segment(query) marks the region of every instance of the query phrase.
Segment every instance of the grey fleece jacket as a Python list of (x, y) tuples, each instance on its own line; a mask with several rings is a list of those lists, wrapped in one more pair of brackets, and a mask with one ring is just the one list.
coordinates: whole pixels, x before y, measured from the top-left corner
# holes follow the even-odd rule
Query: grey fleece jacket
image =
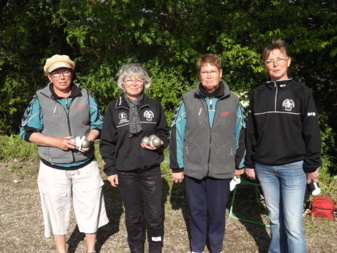
[[(172, 125), (170, 149), (170, 166), (174, 172), (184, 171), (185, 175), (198, 179), (201, 179), (207, 176), (220, 179), (224, 179), (234, 177), (235, 168), (243, 168), (244, 146), (244, 135), (245, 129), (244, 114), (237, 95), (231, 92), (227, 84), (222, 79), (222, 89), (218, 95), (213, 98), (212, 106), (209, 99), (205, 99), (200, 93), (199, 86), (195, 89), (183, 95), (183, 100), (178, 108)], [(213, 122), (210, 122), (209, 110), (215, 110)]]
[[(59, 137), (66, 136), (84, 136), (90, 129), (89, 105), (88, 92), (84, 89), (80, 89), (80, 93), (75, 97), (71, 101), (67, 106), (67, 111), (62, 105), (53, 95), (50, 89), (50, 85), (36, 92), (43, 114), (43, 120), (44, 126), (42, 133), (49, 136)], [(75, 151), (69, 150), (65, 151), (54, 147), (38, 146), (38, 151), (41, 158), (52, 164), (58, 164), (71, 163), (86, 160), (89, 158), (93, 157), (94, 149), (91, 149), (87, 152), (83, 153), (79, 151)]]

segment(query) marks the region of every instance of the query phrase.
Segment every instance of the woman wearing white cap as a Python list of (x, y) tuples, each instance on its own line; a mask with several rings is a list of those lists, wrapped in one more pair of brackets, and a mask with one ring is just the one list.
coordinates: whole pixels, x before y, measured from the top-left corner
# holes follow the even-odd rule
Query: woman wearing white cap
[(66, 55), (54, 55), (45, 62), (44, 70), (50, 82), (46, 87), (37, 91), (25, 112), (20, 127), (20, 136), (26, 141), (37, 144), (40, 158), (40, 165), (38, 181), (43, 213), (46, 238), (53, 236), (56, 247), (59, 253), (66, 253), (66, 236), (69, 224), (71, 201), (73, 195), (73, 203), (79, 230), (86, 234), (87, 252), (95, 252), (96, 233), (98, 228), (108, 223), (102, 191), (103, 182), (100, 176), (99, 169), (94, 154), (94, 146), (89, 144), (99, 137), (102, 125), (101, 115), (94, 100), (88, 92), (73, 82), (75, 63)]

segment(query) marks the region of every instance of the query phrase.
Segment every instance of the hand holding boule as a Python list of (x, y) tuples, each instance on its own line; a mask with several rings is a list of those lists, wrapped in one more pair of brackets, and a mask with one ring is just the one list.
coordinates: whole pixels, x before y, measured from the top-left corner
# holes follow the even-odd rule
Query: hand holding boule
[(72, 146), (75, 147), (76, 147), (76, 138), (75, 137), (71, 137), (67, 139), (72, 142), (74, 143), (67, 143), (67, 144)]
[(75, 137), (71, 137), (67, 139), (71, 141), (73, 142), (77, 142), (76, 141)]
[(159, 147), (161, 146), (161, 139), (157, 136), (154, 134), (153, 134), (148, 137), (146, 136), (141, 139), (141, 143), (143, 148), (148, 148), (146, 149), (154, 150)]
[(161, 146), (161, 139), (160, 138), (156, 136), (157, 137), (154, 137), (151, 141), (152, 145), (157, 148)]
[(77, 136), (75, 139), (76, 147), (79, 151), (83, 152), (88, 151), (83, 149), (87, 149), (91, 146), (92, 142), (87, 139), (86, 136)]
[(92, 145), (92, 141), (90, 141), (86, 138), (85, 138), (82, 143), (82, 150), (84, 148), (88, 148)]
[(150, 138), (146, 136), (142, 138), (141, 141), (142, 144), (149, 145), (150, 143)]

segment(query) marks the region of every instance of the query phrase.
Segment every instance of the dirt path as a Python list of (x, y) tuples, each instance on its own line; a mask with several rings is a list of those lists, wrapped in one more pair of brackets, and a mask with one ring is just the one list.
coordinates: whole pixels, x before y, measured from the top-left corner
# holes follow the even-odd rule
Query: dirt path
[[(0, 164), (0, 192), (1, 196), (0, 209), (0, 251), (5, 253), (30, 252), (38, 253), (47, 252), (55, 252), (52, 239), (44, 238), (42, 217), (36, 179), (36, 175), (23, 177), (13, 173), (9, 173), (9, 164)], [(106, 185), (104, 189), (107, 193), (105, 197), (110, 223), (99, 230), (97, 244), (97, 251), (103, 253), (120, 253), (129, 252), (126, 240), (126, 235), (124, 223), (124, 216), (121, 201), (117, 191)], [(242, 222), (228, 218), (224, 246), (224, 252), (234, 253), (266, 252), (269, 244), (269, 229), (258, 225)], [(180, 198), (173, 200), (167, 196), (165, 211), (164, 253), (178, 252), (189, 252), (189, 243), (186, 225), (186, 207), (184, 199)], [(337, 224), (336, 220), (313, 219), (305, 216), (306, 231), (313, 232), (317, 235), (313, 237), (307, 236), (308, 253), (323, 253), (334, 252), (337, 248)], [(78, 232), (73, 213), (68, 235), (69, 253), (86, 253), (85, 244), (82, 234)]]

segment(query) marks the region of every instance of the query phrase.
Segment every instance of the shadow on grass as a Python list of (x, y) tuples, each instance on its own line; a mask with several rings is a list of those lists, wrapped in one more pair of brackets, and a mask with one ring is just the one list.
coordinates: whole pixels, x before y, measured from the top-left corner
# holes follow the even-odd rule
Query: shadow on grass
[[(267, 209), (264, 204), (264, 200), (259, 196), (262, 194), (262, 190), (259, 188), (258, 194), (258, 198), (256, 198), (255, 186), (246, 184), (239, 184), (237, 186), (235, 198), (232, 212), (235, 217), (239, 218), (239, 220), (245, 227), (247, 231), (251, 236), (255, 242), (258, 248), (258, 252), (262, 253), (264, 252), (268, 252), (268, 248), (270, 243), (270, 237), (267, 232), (268, 228), (262, 224), (269, 224), (269, 220), (267, 214)], [(233, 192), (232, 192), (229, 199), (226, 207), (230, 210), (232, 204), (233, 196)], [(228, 216), (227, 219), (231, 219)]]
[(171, 194), (169, 195), (169, 199), (171, 206), (173, 210), (177, 210), (181, 209), (182, 215), (185, 223), (187, 234), (188, 232), (188, 239), (190, 240), (189, 218), (189, 211), (186, 197), (185, 196), (185, 184), (184, 182), (182, 183), (172, 183), (171, 190)]

